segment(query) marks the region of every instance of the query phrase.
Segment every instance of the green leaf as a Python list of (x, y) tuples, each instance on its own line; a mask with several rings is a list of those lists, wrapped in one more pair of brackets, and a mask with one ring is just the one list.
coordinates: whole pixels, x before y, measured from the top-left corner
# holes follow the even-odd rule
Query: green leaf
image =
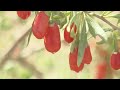
[(103, 12), (102, 16), (106, 16), (113, 12), (114, 11), (103, 11)]
[(29, 44), (32, 33), (32, 29), (29, 34), (28, 38), (27, 47)]
[(53, 18), (55, 19), (59, 19), (62, 18), (58, 15), (54, 15)]
[(105, 42), (103, 37), (99, 35), (98, 35), (102, 40), (98, 42), (95, 43), (97, 44), (104, 44)]
[(70, 27), (70, 24), (71, 26), (73, 22), (76, 26), (77, 28), (77, 30), (78, 32), (81, 24), (81, 20), (80, 22), (81, 18), (81, 15), (82, 17), (81, 13), (76, 13), (72, 18), (70, 21), (68, 26)]
[(89, 30), (89, 27), (87, 21), (85, 19), (86, 27), (86, 32), (90, 31)]
[(71, 13), (71, 11), (68, 11), (64, 13), (66, 15), (64, 16), (69, 16)]
[(78, 59), (77, 64), (79, 67), (81, 63), (83, 58), (84, 53), (87, 43), (87, 36), (86, 29), (86, 25), (85, 21), (84, 21), (82, 29), (80, 35), (79, 40), (78, 53)]
[(115, 14), (117, 15), (111, 16), (111, 17), (115, 18), (120, 19), (120, 14)]
[[(97, 22), (90, 17), (86, 17), (87, 22), (90, 24), (95, 31), (96, 35), (99, 35), (101, 37), (102, 41), (102, 42), (106, 42), (107, 40), (107, 36), (105, 32)], [(93, 33), (93, 32), (92, 31), (92, 33)], [(98, 43), (99, 43), (99, 42), (98, 41)]]
[(94, 28), (88, 23), (89, 31), (91, 35), (95, 38), (96, 38), (96, 33)]
[(67, 18), (66, 17), (61, 19), (60, 20), (60, 28), (62, 28), (67, 22)]
[(114, 16), (110, 16), (117, 19), (118, 19), (117, 25), (118, 24), (120, 23), (120, 14), (115, 14)]
[(71, 12), (69, 18), (70, 21), (73, 16), (73, 12)]
[(114, 50), (114, 39), (112, 31), (108, 38), (108, 42), (107, 40), (109, 47), (110, 51), (113, 52)]
[(117, 37), (116, 32), (113, 32), (113, 36), (114, 44), (114, 51), (117, 52), (118, 52), (117, 39)]
[(74, 39), (72, 43), (70, 48), (70, 52), (73, 52), (74, 48), (77, 47), (78, 43), (77, 39)]
[(114, 30), (110, 28), (109, 28), (104, 28), (105, 33), (106, 32), (110, 32)]
[(74, 30), (74, 29), (73, 27), (70, 33), (70, 37), (74, 38), (76, 34)]
[(120, 19), (119, 18), (117, 24), (119, 24), (120, 23)]

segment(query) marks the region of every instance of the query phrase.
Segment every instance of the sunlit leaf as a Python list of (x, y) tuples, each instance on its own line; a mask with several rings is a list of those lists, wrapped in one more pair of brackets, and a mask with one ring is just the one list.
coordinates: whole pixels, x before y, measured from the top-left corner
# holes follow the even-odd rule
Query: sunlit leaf
[[(86, 17), (87, 22), (90, 24), (95, 31), (96, 35), (99, 35), (102, 40), (102, 42), (105, 42), (107, 40), (107, 36), (105, 32), (97, 22), (90, 17)], [(101, 41), (100, 40), (100, 42), (101, 42)]]
[(94, 28), (88, 23), (89, 31), (91, 35), (95, 38), (96, 37), (96, 33)]
[(113, 12), (114, 11), (103, 11), (102, 16), (106, 16)]

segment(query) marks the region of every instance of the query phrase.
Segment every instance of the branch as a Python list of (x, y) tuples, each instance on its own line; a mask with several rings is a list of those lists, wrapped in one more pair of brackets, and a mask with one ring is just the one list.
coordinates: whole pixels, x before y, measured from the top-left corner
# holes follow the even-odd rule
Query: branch
[(120, 30), (120, 28), (114, 25), (102, 16), (96, 15), (98, 14), (94, 14), (92, 15), (100, 19), (109, 25), (115, 30)]
[(8, 61), (12, 54), (14, 50), (18, 45), (18, 44), (24, 40), (31, 30), (31, 28), (29, 29), (17, 40), (6, 54), (5, 54), (0, 63), (0, 69), (3, 68), (4, 64)]

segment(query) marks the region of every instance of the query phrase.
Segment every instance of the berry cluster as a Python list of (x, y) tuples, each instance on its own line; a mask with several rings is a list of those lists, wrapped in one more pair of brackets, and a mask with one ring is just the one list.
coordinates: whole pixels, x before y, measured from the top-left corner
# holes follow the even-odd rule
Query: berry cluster
[[(92, 54), (91, 56), (90, 46), (88, 45), (85, 49), (84, 54), (81, 65), (79, 67), (77, 64), (78, 59), (77, 61), (78, 51), (78, 47), (74, 48), (73, 52), (70, 52), (69, 57), (69, 59), (70, 69), (76, 72), (78, 72), (82, 70), (84, 66), (84, 64), (90, 64), (92, 60)], [(70, 32), (67, 31), (67, 26), (65, 27), (64, 34), (64, 38), (67, 43), (71, 43), (74, 39), (74, 38), (70, 36), (71, 30), (75, 30), (74, 31), (75, 34), (77, 32), (77, 28), (75, 24), (73, 22), (70, 26)]]
[[(32, 32), (34, 36), (38, 39), (44, 39), (44, 42), (46, 50), (52, 53), (54, 53), (60, 50), (61, 46), (61, 42), (59, 28), (57, 24), (58, 23), (51, 24), (53, 25), (49, 24), (49, 15), (48, 17), (44, 11), (41, 11), (40, 13), (39, 11), (35, 18), (32, 25)], [(23, 19), (27, 19), (30, 15), (30, 11), (17, 11), (18, 16)]]
[[(32, 27), (32, 32), (34, 36), (38, 39), (44, 39), (44, 43), (46, 50), (52, 53), (55, 53), (60, 50), (61, 46), (60, 31), (58, 30), (60, 30), (57, 23), (50, 24), (50, 20), (48, 15), (43, 11), (39, 12), (38, 12), (33, 22)], [(78, 46), (74, 47), (74, 48), (73, 52), (70, 52), (69, 57), (69, 59), (70, 69), (76, 72), (78, 72), (82, 70), (84, 66), (84, 64), (90, 64), (92, 60), (92, 56), (91, 54), (90, 47), (91, 46), (87, 45), (84, 51), (84, 55), (81, 63), (79, 67), (77, 64), (78, 48)], [(69, 26), (67, 25), (64, 30), (64, 40), (68, 43), (72, 43), (75, 38), (76, 40), (77, 27), (73, 22), (70, 26), (70, 30), (68, 31)], [(111, 67), (116, 70), (120, 69), (120, 54), (118, 51), (117, 53), (113, 53), (111, 56), (110, 61)], [(22, 19), (24, 20), (28, 18), (31, 14), (31, 11), (17, 11), (18, 16)], [(106, 65), (104, 64), (100, 64), (102, 65), (98, 66), (99, 70), (97, 71), (102, 72), (103, 68), (106, 70)], [(96, 77), (100, 78), (102, 77), (106, 74), (98, 74), (101, 75)], [(75, 37), (71, 37), (71, 32), (74, 32)], [(101, 55), (105, 55), (103, 52)]]

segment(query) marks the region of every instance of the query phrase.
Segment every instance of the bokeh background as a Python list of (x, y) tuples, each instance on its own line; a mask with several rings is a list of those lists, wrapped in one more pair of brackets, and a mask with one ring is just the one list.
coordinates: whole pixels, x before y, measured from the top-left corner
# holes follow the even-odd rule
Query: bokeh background
[[(6, 56), (5, 56), (7, 52), (8, 52), (18, 39), (24, 35), (31, 26), (35, 16), (35, 15), (33, 12), (31, 15), (27, 20), (22, 20), (17, 16), (16, 11), (0, 11), (0, 79), (35, 79), (39, 78), (50, 79), (95, 79), (97, 66), (100, 62), (105, 61), (108, 63), (107, 74), (106, 78), (119, 78), (120, 76), (119, 70), (117, 71), (114, 70), (109, 67), (109, 60), (105, 60), (105, 58), (101, 56), (100, 55), (97, 50), (99, 49), (104, 50), (100, 52), (104, 53), (107, 47), (107, 45), (105, 44), (97, 46), (95, 43), (96, 40), (92, 38), (89, 40), (90, 46), (93, 48), (91, 49), (92, 53), (93, 59), (90, 65), (85, 65), (83, 70), (81, 72), (77, 73), (73, 71), (70, 70), (69, 63), (70, 44), (68, 44), (64, 41), (63, 34), (63, 30), (61, 30), (61, 41), (62, 43), (61, 48), (58, 52), (54, 54), (50, 53), (45, 49), (44, 45), (44, 41), (43, 39), (39, 40), (37, 39), (32, 35), (28, 46), (27, 47), (28, 35), (27, 37), (22, 39), (22, 42), (19, 43), (15, 49), (10, 55)], [(108, 25), (102, 22), (98, 20), (100, 22), (101, 26), (104, 25), (104, 27), (109, 27)], [(116, 19), (109, 19), (112, 23), (116, 23)], [(2, 61), (4, 57), (7, 57), (7, 60), (5, 59)], [(120, 12), (116, 12), (114, 13), (118, 13)]]

